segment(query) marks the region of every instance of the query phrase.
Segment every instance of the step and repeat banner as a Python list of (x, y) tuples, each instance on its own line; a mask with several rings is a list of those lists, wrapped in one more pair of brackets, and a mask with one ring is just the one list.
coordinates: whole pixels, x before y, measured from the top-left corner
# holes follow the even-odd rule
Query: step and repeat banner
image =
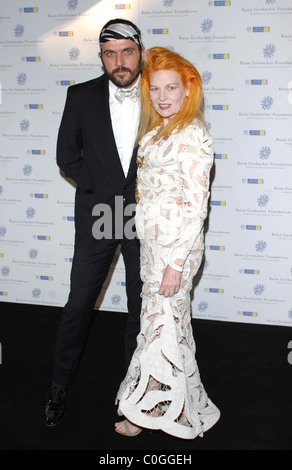
[[(107, 20), (118, 17), (131, 18), (141, 29), (146, 49), (160, 44), (182, 54), (195, 64), (201, 75), (204, 87), (206, 123), (214, 139), (215, 157), (208, 224), (206, 228), (206, 250), (204, 262), (196, 278), (192, 301), (193, 317), (216, 320), (292, 326), (292, 264), (291, 253), (292, 231), (291, 213), (292, 175), (292, 0), (133, 0), (123, 3), (113, 0), (0, 0), (0, 297), (0, 301), (35, 304), (47, 306), (63, 306), (67, 300), (74, 243), (74, 185), (62, 177), (56, 164), (56, 140), (68, 86), (102, 75), (98, 39), (100, 29)], [(127, 312), (123, 258), (117, 253), (101, 297), (97, 300), (96, 309)]]

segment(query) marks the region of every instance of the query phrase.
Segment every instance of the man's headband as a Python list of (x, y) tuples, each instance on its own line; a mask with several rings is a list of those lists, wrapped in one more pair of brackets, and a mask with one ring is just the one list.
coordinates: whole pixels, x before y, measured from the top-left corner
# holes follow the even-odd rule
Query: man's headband
[(135, 42), (138, 46), (142, 48), (141, 38), (139, 34), (131, 25), (120, 23), (115, 23), (117, 24), (112, 24), (106, 27), (101, 31), (99, 39), (100, 43), (100, 48), (102, 48), (102, 45), (107, 41), (123, 39), (129, 39)]

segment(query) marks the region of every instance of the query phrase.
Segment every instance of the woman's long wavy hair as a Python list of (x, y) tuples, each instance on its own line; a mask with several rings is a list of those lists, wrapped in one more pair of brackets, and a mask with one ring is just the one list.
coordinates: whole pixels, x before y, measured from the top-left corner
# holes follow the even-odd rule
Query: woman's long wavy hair
[[(153, 47), (147, 51), (147, 55), (143, 65), (140, 90), (141, 106), (141, 115), (137, 139), (137, 143), (148, 132), (158, 126), (159, 128), (155, 138), (158, 139), (168, 136), (174, 131), (178, 132), (191, 123), (196, 118), (204, 123), (203, 112), (203, 98), (202, 83), (200, 75), (196, 68), (190, 62), (180, 55), (165, 48), (161, 47)], [(151, 74), (160, 70), (173, 70), (178, 73), (185, 89), (188, 89), (189, 94), (179, 112), (172, 118), (168, 124), (164, 127), (162, 117), (157, 113), (152, 105), (150, 98), (150, 80)]]

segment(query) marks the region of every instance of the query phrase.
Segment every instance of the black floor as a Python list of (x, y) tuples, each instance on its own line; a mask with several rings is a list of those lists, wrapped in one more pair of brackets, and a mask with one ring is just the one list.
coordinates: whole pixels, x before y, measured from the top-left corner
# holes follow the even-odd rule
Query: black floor
[(71, 387), (66, 406), (66, 413), (61, 423), (56, 428), (47, 428), (43, 421), (43, 412), (47, 390), (49, 386), (56, 329), (61, 309), (41, 306), (5, 303), (0, 302), (0, 341), (2, 348), (2, 363), (0, 367), (0, 450), (97, 450), (100, 456), (120, 455), (124, 452), (132, 455), (136, 449), (145, 454), (159, 455), (165, 453), (193, 454), (197, 450), (292, 450), (292, 366), (288, 361), (288, 344), (292, 337), (292, 328), (199, 320), (193, 320), (194, 334), (197, 346), (197, 359), (203, 383), (211, 399), (221, 409), (221, 420), (203, 436), (192, 441), (178, 439), (164, 433), (145, 430), (136, 438), (127, 438), (114, 433), (114, 423), (117, 418), (114, 400), (120, 382), (124, 375), (123, 336), (125, 317), (124, 313), (96, 312), (94, 321), (75, 384)]

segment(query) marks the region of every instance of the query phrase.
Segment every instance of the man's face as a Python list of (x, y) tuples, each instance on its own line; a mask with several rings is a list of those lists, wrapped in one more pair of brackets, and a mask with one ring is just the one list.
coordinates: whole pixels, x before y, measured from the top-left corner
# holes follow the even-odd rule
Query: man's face
[(121, 88), (129, 88), (136, 82), (140, 74), (142, 61), (144, 57), (144, 49), (140, 50), (137, 44), (133, 41), (129, 39), (122, 39), (120, 40), (114, 40), (108, 41), (103, 44), (101, 53), (99, 55), (102, 61), (106, 73), (111, 81), (117, 86)]

